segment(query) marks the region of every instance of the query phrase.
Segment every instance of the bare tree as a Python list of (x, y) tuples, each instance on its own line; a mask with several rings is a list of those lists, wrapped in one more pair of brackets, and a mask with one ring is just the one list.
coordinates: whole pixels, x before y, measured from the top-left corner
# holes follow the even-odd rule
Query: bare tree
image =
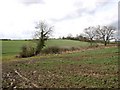
[(71, 33), (69, 33), (66, 38), (69, 39), (73, 39), (73, 37)]
[(96, 36), (96, 28), (94, 27), (87, 27), (89, 28), (85, 28), (84, 31), (84, 32), (86, 36), (90, 41), (91, 45), (92, 45), (94, 37)]
[(114, 36), (113, 35), (116, 29), (115, 27), (111, 26), (101, 26), (103, 27), (98, 26), (98, 29), (96, 31), (96, 36), (100, 38), (98, 39), (102, 39), (104, 42), (105, 47), (110, 41), (110, 40), (114, 39)]
[(35, 38), (39, 39), (38, 40), (37, 46), (36, 49), (36, 54), (39, 54), (42, 49), (45, 45), (45, 41), (48, 39), (51, 34), (53, 30), (53, 27), (52, 26), (48, 26), (48, 24), (43, 21), (39, 22), (38, 22), (36, 27), (35, 28), (39, 30), (35, 32)]

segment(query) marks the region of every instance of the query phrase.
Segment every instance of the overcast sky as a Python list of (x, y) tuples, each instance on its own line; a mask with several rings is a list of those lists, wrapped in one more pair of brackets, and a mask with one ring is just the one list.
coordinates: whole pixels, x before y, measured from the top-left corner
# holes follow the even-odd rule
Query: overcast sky
[(71, 33), (73, 35), (79, 34), (83, 32), (84, 28), (89, 27), (87, 26), (106, 25), (113, 24), (113, 25), (117, 24), (118, 18), (118, 0), (0, 0), (0, 38), (20, 39), (28, 38), (32, 38), (33, 34), (35, 30), (35, 22), (37, 22), (41, 20), (44, 20), (54, 27), (53, 37), (59, 37), (66, 36)]

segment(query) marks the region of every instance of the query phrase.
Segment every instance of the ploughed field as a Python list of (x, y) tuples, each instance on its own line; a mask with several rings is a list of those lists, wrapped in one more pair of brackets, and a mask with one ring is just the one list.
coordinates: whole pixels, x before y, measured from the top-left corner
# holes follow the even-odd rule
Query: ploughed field
[[(83, 42), (74, 41), (74, 44), (73, 41), (68, 40), (68, 42), (61, 43), (59, 40), (52, 40), (48, 42), (47, 41), (47, 45), (57, 45), (61, 46), (65, 44), (70, 43), (69, 44), (65, 46), (69, 46), (73, 47), (74, 45), (83, 47), (87, 47), (85, 48), (81, 48), (81, 50), (70, 52), (59, 54), (54, 54), (40, 55), (28, 58), (15, 58), (12, 60), (3, 60), (2, 66), (3, 72), (2, 71), (3, 83), (3, 88), (34, 88), (32, 87), (41, 88), (117, 88), (118, 86), (118, 48), (115, 46), (109, 46), (105, 47), (103, 46), (92, 48), (88, 48), (88, 43), (85, 42), (81, 43)], [(18, 50), (16, 49), (16, 52), (20, 51)], [(4, 49), (5, 51), (4, 46), (3, 47), (3, 51)], [(3, 45), (4, 45), (5, 44), (3, 41)], [(17, 54), (15, 53), (16, 54), (11, 54), (13, 55)], [(7, 54), (7, 49), (6, 52)]]

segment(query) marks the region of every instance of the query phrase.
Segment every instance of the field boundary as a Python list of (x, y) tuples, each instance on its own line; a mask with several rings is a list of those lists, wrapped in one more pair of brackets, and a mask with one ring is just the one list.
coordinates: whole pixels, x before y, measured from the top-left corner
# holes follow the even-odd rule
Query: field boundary
[(117, 47), (117, 45), (111, 45), (107, 46), (103, 46), (93, 47), (87, 47), (81, 48), (78, 50), (69, 51), (63, 52), (60, 54), (70, 53), (79, 52), (83, 52), (87, 50), (93, 50), (102, 49), (106, 48)]

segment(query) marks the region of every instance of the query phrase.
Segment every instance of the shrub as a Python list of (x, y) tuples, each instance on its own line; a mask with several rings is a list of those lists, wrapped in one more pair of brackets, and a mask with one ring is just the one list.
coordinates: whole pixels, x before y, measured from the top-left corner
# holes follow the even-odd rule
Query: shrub
[(72, 47), (70, 48), (61, 48), (54, 46), (53, 47), (49, 47), (42, 50), (42, 53), (47, 54), (59, 54), (63, 52), (70, 51), (79, 50), (79, 48)]
[(93, 44), (89, 46), (90, 48), (94, 47), (98, 47), (99, 45), (98, 44), (94, 42), (95, 43), (91, 43)]
[(80, 49), (76, 47), (72, 47), (71, 46), (70, 51), (78, 50)]
[(31, 45), (23, 45), (21, 49), (22, 51), (20, 53), (20, 57), (30, 57), (35, 55), (35, 48)]
[(44, 49), (43, 51), (42, 49), (42, 53), (49, 54), (57, 54), (61, 52), (61, 49), (59, 47), (53, 46), (54, 47), (49, 47)]
[(69, 51), (69, 48), (61, 48), (61, 52), (64, 52)]

